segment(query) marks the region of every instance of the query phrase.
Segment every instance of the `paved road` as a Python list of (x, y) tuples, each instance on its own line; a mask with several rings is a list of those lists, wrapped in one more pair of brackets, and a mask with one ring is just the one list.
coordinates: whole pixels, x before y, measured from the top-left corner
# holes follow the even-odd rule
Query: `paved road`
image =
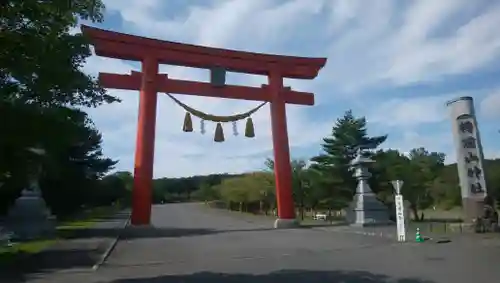
[(207, 282), (221, 283), (236, 282), (386, 282), (404, 282), (408, 283), (429, 282), (500, 282), (500, 243), (488, 239), (473, 243), (462, 237), (448, 244), (416, 243), (398, 244), (387, 238), (336, 232), (328, 229), (307, 229), (273, 230), (271, 219), (243, 215), (208, 208), (199, 204), (171, 204), (153, 207), (153, 229), (129, 229), (103, 267), (94, 273), (60, 274), (49, 282), (110, 282), (114, 283)]

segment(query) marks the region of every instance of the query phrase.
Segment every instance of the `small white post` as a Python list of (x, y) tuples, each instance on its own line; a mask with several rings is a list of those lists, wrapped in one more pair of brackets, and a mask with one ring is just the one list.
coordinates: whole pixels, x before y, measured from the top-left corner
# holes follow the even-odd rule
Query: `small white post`
[(405, 217), (404, 200), (402, 195), (401, 194), (401, 189), (403, 185), (404, 182), (401, 180), (396, 180), (391, 182), (395, 190), (395, 204), (396, 214), (397, 234), (397, 238), (399, 242), (405, 242), (406, 240), (406, 234)]

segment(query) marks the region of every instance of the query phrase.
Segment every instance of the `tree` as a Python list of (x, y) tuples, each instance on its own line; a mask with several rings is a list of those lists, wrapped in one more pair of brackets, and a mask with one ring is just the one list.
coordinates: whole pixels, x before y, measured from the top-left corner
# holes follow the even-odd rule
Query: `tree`
[(218, 187), (222, 199), (228, 203), (228, 207), (231, 208), (231, 203), (238, 203), (238, 211), (243, 211), (243, 206), (247, 199), (247, 192), (243, 186), (243, 182), (242, 177), (237, 177), (235, 178), (227, 179), (222, 182)]
[(113, 175), (119, 178), (124, 182), (125, 186), (128, 191), (132, 191), (133, 185), (133, 181), (134, 181), (132, 173), (127, 171), (118, 171), (113, 174)]
[(429, 152), (424, 148), (417, 148), (411, 150), (408, 157), (409, 159), (409, 164), (406, 176), (407, 180), (402, 192), (406, 200), (410, 201), (410, 207), (414, 215), (414, 219), (419, 220), (423, 220), (424, 215), (418, 216), (418, 210), (428, 208), (433, 202), (433, 200), (430, 192), (437, 178), (438, 178), (444, 167), (445, 154), (437, 152)]
[(396, 180), (403, 180), (404, 184), (402, 191), (403, 196), (409, 203), (415, 220), (422, 220), (423, 216), (419, 214), (419, 210), (427, 208), (435, 203), (441, 193), (439, 190), (446, 186), (450, 186), (444, 181), (442, 173), (444, 168), (444, 164), (445, 154), (436, 152), (429, 152), (423, 148), (417, 148), (411, 150), (409, 154), (405, 155), (396, 150), (378, 151), (374, 156), (376, 163), (374, 167), (374, 174), (373, 179), (376, 183), (375, 190), (379, 197), (388, 204), (393, 202), (393, 188), (389, 181)]
[(274, 183), (272, 180), (272, 175), (267, 172), (255, 172), (232, 178), (224, 179), (221, 184), (216, 186), (216, 188), (220, 193), (221, 199), (225, 201), (231, 209), (232, 205), (237, 203), (239, 211), (249, 211), (249, 207), (255, 205), (259, 207), (259, 211), (263, 209), (262, 205), (266, 203), (266, 206), (274, 206)]
[(492, 160), (484, 160), (484, 174), (485, 174), (488, 193), (490, 195), (495, 199), (497, 203), (498, 209), (500, 209), (500, 159), (496, 159)]
[(218, 190), (213, 186), (207, 183), (203, 183), (198, 190), (194, 192), (193, 197), (195, 199), (203, 201), (211, 201), (220, 199), (220, 194)]
[(274, 172), (274, 160), (270, 158), (266, 158), (265, 163), (264, 161), (265, 170), (268, 171)]
[[(81, 34), (70, 34), (69, 30), (76, 25), (78, 19), (102, 21), (103, 3), (99, 0), (47, 1), (28, 0), (24, 1), (8, 0), (1, 3), (0, 24), (2, 28), (2, 39), (0, 51), (0, 121), (13, 121), (17, 123), (1, 123), (0, 132), (9, 134), (0, 136), (0, 176), (4, 177), (1, 193), (7, 192), (9, 201), (15, 198), (26, 182), (26, 172), (30, 158), (26, 151), (26, 147), (41, 146), (47, 150), (47, 155), (43, 183), (55, 185), (50, 187), (41, 187), (46, 198), (51, 198), (50, 202), (60, 199), (56, 209), (68, 210), (70, 205), (77, 205), (87, 199), (84, 187), (88, 190), (116, 163), (102, 156), (101, 147), (102, 137), (85, 113), (78, 109), (82, 107), (92, 107), (117, 101), (116, 97), (111, 96), (98, 84), (96, 79), (84, 73), (81, 68), (87, 57), (91, 55), (89, 43)], [(68, 187), (73, 200), (61, 204)]]
[(48, 204), (56, 214), (63, 214), (70, 213), (84, 204), (92, 205), (96, 205), (100, 204), (99, 196), (105, 196), (100, 191), (99, 182), (112, 168), (117, 162), (103, 156), (101, 147), (102, 141), (102, 136), (95, 128), (84, 112), (80, 112), (74, 116), (73, 126), (68, 128), (73, 130), (62, 135), (60, 140), (53, 140), (55, 136), (49, 137), (42, 143), (43, 147), (47, 149), (47, 159), (44, 168), (44, 174), (41, 180), (41, 186), (42, 192)]
[(93, 21), (102, 21), (102, 11), (104, 7), (101, 0), (44, 1), (30, 0), (21, 1), (11, 0), (3, 4), (0, 19), (0, 24), (2, 28), (2, 52), (0, 52), (0, 92), (3, 101), (27, 104), (36, 104), (46, 107), (55, 106), (95, 106), (116, 101), (115, 97), (108, 95), (103, 88), (99, 86), (96, 80), (83, 72), (81, 68), (86, 58), (91, 55), (89, 44), (82, 34), (69, 34), (70, 28), (76, 26), (78, 18)]
[[(305, 198), (307, 193), (306, 190), (306, 184), (307, 182), (305, 173), (307, 164), (306, 160), (302, 159), (291, 159), (292, 179), (292, 194), (294, 201), (296, 207), (299, 207), (300, 214), (302, 219), (304, 218)], [(265, 166), (269, 171), (274, 171), (274, 161), (268, 157), (265, 162)]]
[(292, 192), (295, 205), (299, 207), (299, 213), (302, 220), (304, 219), (305, 200), (307, 192), (306, 189), (308, 185), (305, 173), (307, 169), (306, 168), (307, 164), (305, 160), (301, 159), (294, 159), (291, 161), (292, 175)]
[(367, 137), (366, 120), (364, 117), (356, 118), (353, 114), (351, 110), (345, 112), (343, 117), (338, 119), (332, 129), (331, 136), (324, 138), (322, 146), (324, 153), (311, 159), (312, 163), (311, 167), (321, 173), (323, 177), (323, 188), (329, 192), (328, 205), (338, 208), (345, 207), (352, 198), (356, 188), (357, 182), (350, 167), (350, 162), (356, 157), (358, 146), (364, 146), (372, 149), (376, 148), (386, 140), (387, 136), (383, 136)]
[(16, 148), (17, 144), (26, 140), (33, 144), (38, 139), (46, 135), (53, 126), (49, 122), (57, 116), (61, 119), (70, 119), (73, 114), (72, 109), (63, 109), (70, 107), (93, 106), (117, 101), (115, 97), (109, 95), (100, 87), (95, 79), (83, 72), (81, 68), (87, 57), (91, 55), (89, 44), (81, 34), (73, 35), (69, 34), (69, 30), (76, 25), (78, 18), (94, 21), (101, 21), (103, 5), (100, 0), (46, 1), (28, 0), (24, 1), (2, 1), (0, 20), (2, 31), (2, 40), (0, 48), (0, 121), (16, 121), (15, 125), (3, 125), (10, 134), (6, 137), (2, 135), (0, 146), (9, 147), (9, 151), (15, 150), (17, 154), (22, 154), (24, 144)]
[(409, 160), (405, 155), (396, 150), (391, 149), (389, 150), (379, 150), (373, 154), (373, 158), (375, 162), (371, 169), (372, 176), (370, 180), (370, 186), (374, 193), (376, 193), (380, 200), (387, 204), (393, 203), (394, 199), (394, 189), (390, 181), (398, 180), (402, 180), (406, 182), (408, 170)]
[[(331, 198), (330, 189), (329, 191), (328, 183), (325, 183), (325, 179), (322, 172), (310, 167), (301, 172), (301, 180), (302, 190), (303, 194), (301, 200), (301, 207), (310, 209), (314, 212), (318, 209), (327, 209), (331, 210), (335, 206), (334, 202)], [(303, 219), (303, 209), (301, 209), (301, 218)]]
[(92, 198), (97, 202), (96, 205), (104, 205), (102, 206), (110, 205), (116, 202), (126, 200), (129, 198), (129, 192), (126, 187), (124, 180), (115, 174), (111, 174), (102, 178), (99, 183), (97, 188), (95, 197)]

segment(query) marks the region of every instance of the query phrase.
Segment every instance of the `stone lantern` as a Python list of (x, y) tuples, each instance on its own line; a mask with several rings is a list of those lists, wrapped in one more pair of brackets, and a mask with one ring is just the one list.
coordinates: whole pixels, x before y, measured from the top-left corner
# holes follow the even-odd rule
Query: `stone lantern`
[(22, 192), (20, 197), (16, 200), (14, 204), (9, 210), (7, 216), (7, 225), (14, 234), (15, 238), (19, 240), (25, 240), (53, 236), (55, 233), (55, 217), (52, 216), (42, 196), (39, 184), (39, 180), (42, 170), (41, 159), (45, 154), (45, 150), (38, 148), (29, 148), (28, 151), (35, 157), (31, 161), (28, 169), (30, 170), (28, 185)]
[(388, 225), (393, 223), (389, 218), (389, 210), (376, 196), (371, 189), (368, 183), (369, 178), (373, 175), (368, 170), (367, 166), (375, 161), (365, 156), (365, 151), (360, 147), (354, 160), (352, 160), (350, 164), (355, 171), (354, 175), (358, 181), (356, 192), (347, 214), (347, 221), (353, 226), (359, 226), (363, 227), (365, 226)]

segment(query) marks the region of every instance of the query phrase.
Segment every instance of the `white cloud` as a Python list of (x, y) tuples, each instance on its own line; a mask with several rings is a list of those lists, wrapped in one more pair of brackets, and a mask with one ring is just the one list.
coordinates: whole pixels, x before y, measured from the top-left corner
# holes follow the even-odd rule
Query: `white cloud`
[(343, 0), (339, 0), (337, 1), (332, 1), (330, 5), (331, 13), (332, 16), (331, 25), (333, 31), (337, 31), (343, 27), (351, 21), (354, 20), (357, 15), (357, 11), (359, 11), (361, 2), (357, 1)]
[(426, 123), (436, 123), (444, 121), (447, 117), (445, 103), (452, 95), (440, 95), (440, 96), (409, 98), (404, 99), (400, 98), (394, 98), (381, 103), (376, 107), (369, 107), (372, 109), (367, 116), (367, 118), (370, 122), (382, 124), (386, 126), (397, 127), (411, 127)]
[[(386, 83), (397, 85), (442, 79), (446, 75), (462, 73), (480, 69), (499, 57), (499, 36), (495, 31), (500, 24), (500, 5), (495, 6), (483, 13), (470, 14), (467, 21), (448, 21), (479, 4), (467, 0), (415, 1), (405, 7), (398, 0), (362, 1), (358, 0), (316, 1), (223, 0), (203, 2), (203, 6), (175, 7), (173, 2), (154, 0), (133, 1), (105, 0), (108, 12), (119, 14), (123, 20), (119, 31), (168, 40), (250, 51), (288, 54), (293, 49), (293, 55), (308, 56), (328, 56), (329, 62), (317, 81), (286, 80), (286, 85), (290, 85), (295, 89), (319, 92), (328, 92), (332, 89), (359, 91), (376, 84)], [(235, 172), (261, 168), (261, 155), (272, 149), (269, 108), (265, 106), (253, 116), (258, 137), (250, 140), (231, 136), (231, 125), (224, 126), (227, 142), (219, 144), (213, 142), (213, 124), (207, 123), (207, 133), (204, 137), (198, 133), (181, 133), (184, 111), (165, 96), (160, 93), (158, 102), (155, 176), (175, 176), (227, 171)], [(414, 131), (415, 127), (423, 123), (438, 123), (446, 119), (445, 97), (402, 99), (394, 97), (376, 107), (366, 108), (365, 112), (370, 122), (393, 127), (407, 127), (403, 142), (393, 141), (402, 148), (422, 144), (434, 147), (435, 143), (419, 137), (423, 135)], [(137, 121), (138, 91), (112, 91), (124, 101), (91, 110), (91, 115), (104, 136), (106, 153), (121, 160), (119, 168), (132, 169)], [(309, 119), (311, 112), (304, 107), (288, 106), (289, 143), (293, 146), (305, 146), (318, 143), (323, 136), (329, 133), (331, 123), (339, 113), (332, 110), (320, 124)], [(237, 101), (176, 95), (182, 102), (205, 112), (220, 115), (228, 115), (245, 111), (256, 106), (257, 102)], [(84, 69), (93, 75), (100, 71), (116, 73), (127, 73), (140, 67), (136, 63), (92, 57)], [(161, 66), (161, 71), (175, 78), (208, 81), (208, 72), (196, 69)], [(230, 74), (229, 83), (252, 85), (266, 83), (265, 77)], [(335, 97), (327, 97), (327, 93), (315, 93), (322, 97), (316, 101), (322, 104), (335, 106)], [(166, 18), (159, 12), (166, 10), (172, 15)], [(243, 132), (244, 121), (238, 126)], [(441, 32), (444, 36), (434, 37)]]
[[(387, 148), (398, 149), (404, 152), (408, 152), (414, 148), (423, 147), (429, 150), (442, 152), (446, 154), (446, 162), (451, 163), (456, 162), (456, 155), (451, 132), (451, 123), (449, 120), (449, 113), (447, 108), (444, 103), (454, 98), (463, 96), (468, 93), (458, 93), (444, 94), (428, 97), (422, 97), (406, 99), (394, 98), (382, 103), (372, 111), (368, 111), (367, 118), (369, 125), (374, 125), (381, 126), (386, 128), (390, 127), (396, 135), (390, 133), (387, 141), (382, 147)], [(480, 114), (485, 117), (498, 117), (500, 101), (500, 92), (493, 92), (481, 101), (480, 106)], [(486, 158), (498, 158), (499, 148), (484, 147), (484, 154)], [(440, 128), (449, 129), (441, 132), (435, 131), (431, 134), (421, 130), (426, 127), (432, 129), (433, 125)], [(480, 127), (487, 121), (482, 121), (479, 116)], [(490, 137), (487, 134), (481, 136)]]
[(495, 90), (495, 91), (486, 96), (480, 103), (480, 113), (486, 117), (487, 118), (499, 118), (500, 116), (500, 90)]
[[(402, 1), (383, 1), (381, 6), (379, 1), (364, 2), (360, 7), (358, 1), (349, 1), (351, 9), (343, 8), (351, 23), (344, 28), (335, 30), (335, 36), (330, 49), (330, 57), (335, 59), (335, 63), (329, 65), (328, 70), (336, 84), (347, 90), (356, 90), (382, 82), (387, 82), (397, 85), (438, 80), (447, 75), (462, 74), (482, 68), (493, 60), (498, 60), (500, 53), (500, 37), (495, 27), (500, 25), (500, 4), (495, 5), (483, 13), (469, 14), (469, 10), (476, 11), (478, 5), (493, 4), (487, 1), (447, 0), (440, 1), (424, 0), (410, 2), (402, 14), (396, 3), (403, 5)], [(334, 23), (340, 19), (334, 12)], [(356, 10), (356, 16), (351, 18), (352, 10)]]
[[(448, 146), (452, 141), (452, 137), (450, 133), (443, 133), (439, 135), (434, 135), (430, 136), (422, 134), (411, 130), (402, 132), (402, 138), (398, 140), (393, 142), (390, 139), (387, 144), (388, 148), (395, 148), (407, 153), (412, 149), (422, 147), (432, 150), (433, 147), (436, 150), (443, 150), (443, 148)], [(448, 147), (445, 153), (450, 153)]]
[[(384, 127), (392, 127), (394, 135), (390, 133), (387, 142), (382, 145), (385, 148), (398, 149), (403, 152), (407, 153), (414, 148), (423, 147), (429, 150), (442, 152), (446, 154), (446, 163), (452, 163), (456, 162), (456, 154), (451, 131), (447, 130), (443, 131), (435, 131), (431, 134), (420, 129), (427, 127), (432, 129), (433, 126), (437, 126), (447, 129), (451, 128), (451, 124), (445, 102), (456, 97), (464, 96), (464, 93), (453, 93), (426, 97), (422, 97), (410, 99), (403, 99), (395, 98), (382, 103), (373, 111), (367, 115), (367, 119), (370, 125), (381, 125)], [(480, 104), (480, 115), (486, 118), (493, 118), (499, 116), (500, 92), (493, 92), (482, 100)], [(491, 147), (491, 142), (485, 143), (483, 138), (484, 156), (487, 158), (499, 158), (500, 149)], [(491, 138), (491, 136), (482, 131), (482, 137)], [(479, 118), (480, 126), (485, 125), (483, 120)]]
[(446, 19), (461, 9), (465, 9), (473, 5), (472, 1), (460, 1), (448, 0), (446, 1), (417, 1), (415, 9), (411, 10), (409, 20), (399, 34), (394, 37), (393, 46), (388, 50), (395, 53), (391, 62), (392, 66), (384, 75), (398, 84), (403, 84), (425, 80), (437, 79), (442, 75), (459, 74), (469, 72), (483, 66), (500, 55), (500, 38), (493, 27), (500, 25), (500, 5), (460, 26), (449, 37), (430, 39), (430, 34), (446, 23)]

